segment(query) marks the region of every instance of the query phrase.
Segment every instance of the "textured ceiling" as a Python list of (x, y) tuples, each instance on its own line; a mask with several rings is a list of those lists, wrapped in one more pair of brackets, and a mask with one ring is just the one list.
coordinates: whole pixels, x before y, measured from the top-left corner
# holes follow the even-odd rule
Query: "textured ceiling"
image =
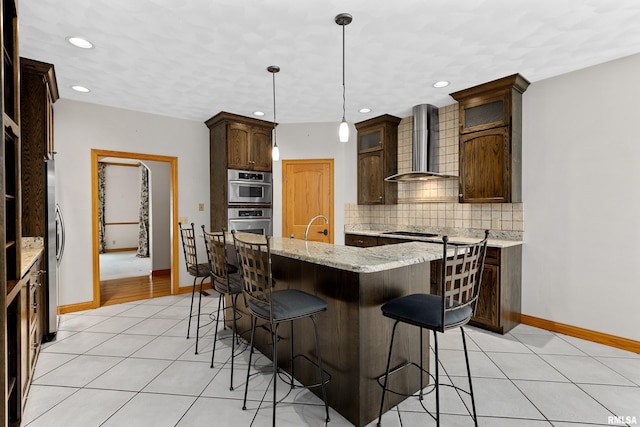
[[(341, 12), (353, 14), (353, 22), (346, 27), (346, 95), (347, 121), (356, 122), (385, 113), (406, 117), (414, 104), (429, 103), (441, 106), (453, 103), (449, 93), (518, 72), (532, 82), (640, 52), (640, 1), (634, 0), (167, 0), (19, 0), (20, 55), (55, 65), (61, 97), (145, 112), (202, 121), (222, 110), (244, 115), (263, 110), (267, 121), (273, 119), (272, 77), (265, 67), (278, 64), (282, 71), (276, 75), (277, 121), (283, 123), (340, 121), (342, 114), (342, 29), (333, 20)], [(79, 35), (92, 41), (96, 47), (88, 51), (71, 46), (64, 38)], [(92, 89), (89, 94), (80, 94), (69, 88), (76, 83)], [(431, 87), (436, 80), (449, 80), (452, 85), (439, 89)], [(374, 110), (369, 114), (358, 113), (363, 106)]]

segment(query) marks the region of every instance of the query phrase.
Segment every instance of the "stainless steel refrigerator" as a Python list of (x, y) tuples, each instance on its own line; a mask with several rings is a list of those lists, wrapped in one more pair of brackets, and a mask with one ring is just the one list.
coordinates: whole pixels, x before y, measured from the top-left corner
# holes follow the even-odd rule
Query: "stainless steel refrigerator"
[(44, 339), (47, 341), (54, 339), (58, 329), (58, 309), (59, 273), (58, 269), (64, 248), (64, 224), (60, 208), (56, 202), (55, 191), (55, 161), (52, 153), (51, 158), (46, 160), (46, 171), (47, 205), (46, 212), (47, 234), (45, 253), (46, 253), (46, 271), (47, 277), (46, 296), (46, 306)]

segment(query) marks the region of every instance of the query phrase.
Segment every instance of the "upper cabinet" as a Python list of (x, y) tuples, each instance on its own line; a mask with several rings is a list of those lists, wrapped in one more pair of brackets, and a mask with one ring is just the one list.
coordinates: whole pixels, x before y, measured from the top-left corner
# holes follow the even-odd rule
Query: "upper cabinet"
[(205, 122), (210, 131), (210, 226), (212, 230), (219, 230), (228, 226), (228, 202), (227, 169), (249, 170), (267, 172), (272, 172), (272, 160), (271, 151), (273, 122), (269, 122), (224, 112), (220, 112)]
[(459, 104), (459, 177), (459, 202), (464, 203), (516, 203), (522, 201), (521, 155), (522, 141), (522, 95), (529, 85), (528, 81), (518, 73), (514, 75), (450, 94)]
[(27, 236), (41, 236), (47, 239), (46, 192), (47, 179), (45, 163), (47, 159), (52, 159), (54, 151), (53, 124), (53, 103), (59, 98), (54, 65), (25, 58), (20, 58), (21, 72), (21, 88), (20, 92), (21, 126), (22, 133), (21, 144), (22, 212), (22, 235)]
[(397, 173), (397, 129), (401, 119), (390, 115), (384, 115), (354, 124), (358, 132), (358, 181), (357, 185), (358, 193), (358, 204), (395, 204), (397, 200), (397, 184), (384, 181), (384, 178)]
[[(272, 169), (271, 148), (273, 123), (241, 116), (225, 112), (221, 112), (205, 122), (212, 134), (211, 147), (218, 154), (226, 153), (226, 168), (231, 169), (263, 171), (269, 173)], [(213, 137), (214, 133), (216, 137), (214, 141)]]

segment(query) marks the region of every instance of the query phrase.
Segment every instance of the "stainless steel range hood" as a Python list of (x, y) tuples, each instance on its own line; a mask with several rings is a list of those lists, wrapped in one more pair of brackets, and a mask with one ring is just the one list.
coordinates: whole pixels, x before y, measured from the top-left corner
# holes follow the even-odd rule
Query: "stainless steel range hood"
[(400, 182), (426, 180), (441, 178), (450, 178), (455, 176), (439, 173), (439, 119), (438, 108), (429, 104), (421, 104), (413, 107), (413, 128), (412, 151), (412, 170), (409, 172), (396, 174), (385, 178), (385, 181), (392, 182)]

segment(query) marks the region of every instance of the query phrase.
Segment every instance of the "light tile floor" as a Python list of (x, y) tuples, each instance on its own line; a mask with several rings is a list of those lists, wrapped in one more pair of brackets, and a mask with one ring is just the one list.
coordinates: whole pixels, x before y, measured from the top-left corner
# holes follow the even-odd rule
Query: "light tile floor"
[[(271, 393), (267, 393), (271, 378), (266, 358), (258, 357), (250, 384), (248, 410), (241, 410), (248, 355), (246, 351), (236, 359), (235, 390), (229, 391), (230, 359), (230, 338), (223, 339), (217, 344), (215, 369), (210, 368), (213, 327), (203, 328), (200, 355), (194, 355), (195, 339), (185, 339), (190, 295), (179, 295), (112, 306), (62, 316), (57, 340), (42, 347), (21, 425), (30, 427), (149, 426), (266, 426), (271, 424)], [(485, 427), (500, 426), (529, 427), (546, 426), (565, 427), (595, 425), (627, 425), (609, 417), (629, 417), (628, 424), (640, 423), (640, 355), (519, 324), (511, 333), (502, 336), (470, 327), (466, 328), (480, 425)], [(306, 389), (296, 389), (277, 406), (278, 426), (320, 426), (325, 424), (323, 402)], [(438, 336), (444, 368), (455, 384), (466, 386), (466, 371), (459, 332), (451, 331)], [(434, 422), (415, 398), (410, 398), (383, 415), (384, 427), (435, 426)], [(443, 426), (471, 426), (473, 422), (464, 403), (451, 388), (443, 387), (441, 401)], [(330, 427), (352, 425), (332, 410)], [(213, 312), (217, 305), (217, 297), (204, 298), (203, 312)], [(431, 394), (425, 401), (427, 408), (436, 408)], [(283, 398), (285, 385), (278, 385)]]

